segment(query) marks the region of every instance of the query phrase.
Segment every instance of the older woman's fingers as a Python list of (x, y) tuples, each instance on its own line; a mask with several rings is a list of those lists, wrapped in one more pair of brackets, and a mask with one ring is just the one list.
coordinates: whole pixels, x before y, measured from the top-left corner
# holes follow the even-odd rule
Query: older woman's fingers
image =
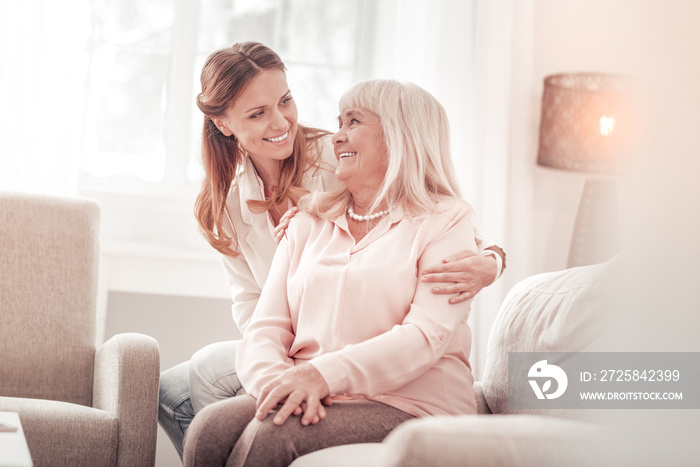
[(319, 398), (312, 396), (306, 397), (306, 407), (301, 421), (302, 425), (316, 424), (320, 419), (319, 411), (322, 407)]
[(282, 406), (277, 412), (273, 419), (273, 423), (277, 425), (282, 425), (287, 419), (290, 415), (296, 411), (296, 409), (300, 407), (302, 403), (305, 399), (305, 394), (301, 391), (294, 391), (288, 396), (286, 400)]
[(286, 402), (286, 399), (290, 392), (290, 391), (281, 386), (274, 386), (274, 380), (262, 389), (261, 394), (257, 402), (256, 418), (263, 421), (269, 413), (281, 403)]
[(329, 395), (329, 389), (321, 374), (310, 363), (305, 363), (286, 370), (280, 375), (269, 382), (262, 388), (257, 404), (256, 419), (262, 420), (282, 402), (282, 406), (273, 420), (274, 424), (281, 424), (305, 402), (313, 404), (306, 420), (316, 423), (321, 398)]
[(261, 392), (257, 399), (256, 404), (256, 409), (260, 410), (260, 408), (266, 400), (269, 393), (273, 388), (274, 390), (275, 385), (273, 385), (273, 382), (268, 382), (261, 390)]
[[(262, 421), (275, 409), (281, 405), (276, 414), (273, 423), (280, 425), (292, 414), (299, 415), (304, 412), (302, 405), (306, 400), (307, 392), (301, 389), (294, 390), (288, 385), (282, 384), (275, 387), (268, 392), (265, 397), (261, 397), (258, 401), (258, 406), (256, 412), (256, 418)], [(274, 381), (269, 384), (274, 384)]]

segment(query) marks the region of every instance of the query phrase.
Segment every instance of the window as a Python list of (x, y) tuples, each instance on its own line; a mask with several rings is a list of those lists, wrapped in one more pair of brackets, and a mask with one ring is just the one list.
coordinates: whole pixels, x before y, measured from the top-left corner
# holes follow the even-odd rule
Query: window
[(122, 177), (151, 182), (162, 181), (165, 173), (166, 155), (166, 115), (168, 110), (167, 81), (172, 53), (173, 28), (175, 19), (175, 0), (152, 0), (148, 2), (96, 0), (92, 4), (92, 32), (88, 48), (90, 59), (88, 78), (86, 119), (84, 128), (82, 168), (83, 172), (97, 178)]
[(362, 0), (331, 2), (324, 0), (153, 0), (146, 2), (135, 0), (93, 0), (91, 4), (91, 33), (88, 50), (90, 63), (87, 80), (86, 113), (82, 142), (81, 187), (88, 190), (133, 191), (165, 195), (179, 192), (185, 187), (195, 187), (201, 178), (200, 153), (202, 116), (194, 101), (199, 89), (199, 74), (206, 57), (215, 50), (241, 41), (252, 40), (264, 43), (280, 54), (288, 69), (288, 81), (298, 103), (301, 123), (332, 129), (337, 111), (338, 97), (355, 81), (356, 41)]

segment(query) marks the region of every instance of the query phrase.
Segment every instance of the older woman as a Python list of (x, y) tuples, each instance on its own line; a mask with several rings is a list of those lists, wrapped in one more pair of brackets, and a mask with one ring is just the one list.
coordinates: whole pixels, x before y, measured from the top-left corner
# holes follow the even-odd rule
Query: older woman
[[(469, 356), (471, 337), (466, 323), (471, 301), (451, 305), (431, 292), (432, 287), (420, 279), (423, 271), (458, 248), (475, 249), (471, 207), (460, 200), (449, 153), (448, 124), (444, 110), (430, 94), (415, 85), (382, 80), (361, 82), (346, 93), (340, 103), (339, 131), (331, 138), (338, 164), (335, 174), (344, 187), (328, 193), (314, 195), (291, 223), (277, 250), (256, 311), (237, 352), (237, 371), (247, 393), (206, 407), (194, 419), (185, 439), (185, 465), (288, 465), (297, 456), (333, 445), (381, 441), (395, 426), (411, 418), (443, 414), (467, 414), (476, 413)], [(301, 415), (300, 423), (287, 420), (290, 415)]]

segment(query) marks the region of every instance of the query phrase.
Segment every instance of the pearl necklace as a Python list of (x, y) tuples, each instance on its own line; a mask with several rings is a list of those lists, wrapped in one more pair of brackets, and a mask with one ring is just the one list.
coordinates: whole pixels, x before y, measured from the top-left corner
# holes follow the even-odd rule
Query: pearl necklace
[(388, 209), (372, 214), (366, 215), (357, 215), (353, 209), (351, 205), (347, 211), (347, 213), (351, 219), (360, 222), (373, 220), (387, 215), (391, 211)]

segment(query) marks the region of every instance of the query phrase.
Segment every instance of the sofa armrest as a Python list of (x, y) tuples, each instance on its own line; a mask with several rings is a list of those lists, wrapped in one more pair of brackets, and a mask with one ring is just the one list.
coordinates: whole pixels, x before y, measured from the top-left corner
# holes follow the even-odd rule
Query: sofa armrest
[(481, 382), (474, 382), (473, 388), (476, 400), (477, 414), (482, 415), (492, 414), (484, 395), (483, 391), (483, 387)]
[(604, 450), (596, 448), (603, 444), (602, 427), (576, 421), (526, 415), (494, 415), (487, 417), (464, 416), (452, 417), (440, 417), (412, 420), (397, 427), (384, 441), (386, 458), (380, 464), (384, 466), (400, 466), (405, 467), (430, 465), (451, 466), (502, 466), (525, 465), (551, 466), (570, 465), (595, 465)]
[(141, 334), (127, 333), (113, 336), (96, 351), (95, 358), (93, 384), (93, 407), (109, 412), (117, 420), (119, 435), (117, 457), (117, 466), (154, 466), (157, 428), (157, 409), (160, 366), (158, 342), (151, 337)]

